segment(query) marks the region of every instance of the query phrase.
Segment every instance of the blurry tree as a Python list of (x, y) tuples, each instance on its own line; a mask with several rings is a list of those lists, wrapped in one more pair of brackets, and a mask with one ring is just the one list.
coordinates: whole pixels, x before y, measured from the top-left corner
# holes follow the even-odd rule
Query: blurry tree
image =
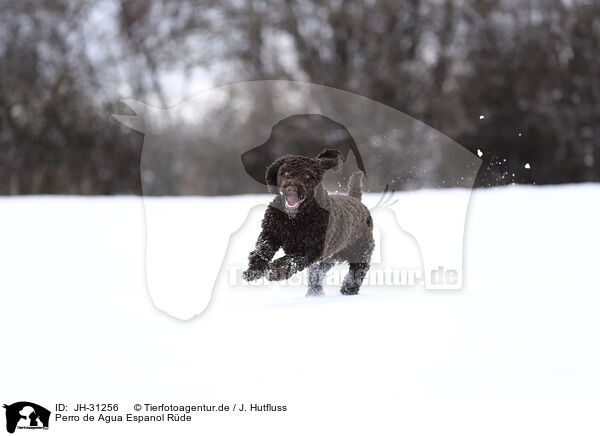
[[(478, 182), (482, 186), (510, 183), (558, 183), (600, 180), (600, 3), (595, 0), (378, 0), (359, 2), (344, 0), (201, 0), (44, 0), (0, 0), (0, 194), (71, 193), (90, 194), (139, 193), (141, 135), (119, 125), (109, 114), (127, 110), (117, 102), (120, 97), (133, 97), (164, 107), (202, 90), (196, 85), (199, 74), (209, 78), (211, 85), (258, 79), (292, 79), (332, 86), (370, 97), (420, 119), (475, 152), (482, 150), (484, 163)], [(198, 164), (202, 171), (190, 171), (190, 162), (185, 162), (185, 186), (212, 183), (211, 172), (221, 170), (201, 159)], [(235, 146), (210, 150), (215, 163), (239, 160)], [(210, 187), (215, 194), (229, 191), (238, 184), (232, 179), (230, 188)], [(269, 96), (255, 105), (268, 111)], [(402, 144), (391, 145), (388, 153), (395, 153)], [(172, 91), (178, 82), (184, 90)]]
[(102, 69), (93, 63), (86, 45), (81, 43), (86, 37), (80, 25), (88, 13), (88, 3), (63, 0), (50, 0), (43, 3), (31, 1), (2, 1), (0, 20), (0, 179), (0, 194), (68, 193), (99, 194), (138, 192), (139, 172), (135, 162), (139, 160), (139, 142), (122, 135), (122, 129), (110, 119), (108, 108), (96, 98), (103, 83)]

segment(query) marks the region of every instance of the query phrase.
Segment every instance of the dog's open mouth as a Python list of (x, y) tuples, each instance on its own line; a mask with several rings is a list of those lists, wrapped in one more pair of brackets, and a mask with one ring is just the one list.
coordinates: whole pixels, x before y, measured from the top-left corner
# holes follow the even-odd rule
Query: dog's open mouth
[(285, 204), (286, 208), (291, 209), (295, 209), (305, 200), (303, 199), (298, 198), (300, 197), (293, 196), (287, 196), (285, 200)]

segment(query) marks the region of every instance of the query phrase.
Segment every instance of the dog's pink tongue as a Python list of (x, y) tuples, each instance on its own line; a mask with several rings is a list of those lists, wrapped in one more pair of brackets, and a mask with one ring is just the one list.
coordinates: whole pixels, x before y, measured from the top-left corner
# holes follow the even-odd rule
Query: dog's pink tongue
[(286, 201), (289, 207), (295, 207), (299, 202), (299, 198), (297, 197), (289, 197), (285, 199), (287, 200)]

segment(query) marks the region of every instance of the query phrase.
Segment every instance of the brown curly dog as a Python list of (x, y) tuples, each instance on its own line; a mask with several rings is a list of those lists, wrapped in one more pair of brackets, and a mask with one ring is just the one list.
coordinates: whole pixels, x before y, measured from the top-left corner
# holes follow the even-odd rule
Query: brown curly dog
[[(329, 195), (322, 185), (323, 176), (326, 171), (339, 165), (342, 159), (340, 151), (333, 149), (326, 149), (315, 158), (299, 156), (284, 156), (274, 161), (266, 170), (266, 182), (272, 192), (277, 193), (277, 197), (269, 205), (262, 222), (262, 229), (255, 248), (249, 255), (249, 267), (243, 274), (244, 280), (251, 281), (264, 276), (271, 280), (284, 280), (309, 267), (309, 286), (308, 295), (318, 295), (323, 293), (323, 283), (326, 273), (337, 262), (349, 262), (349, 270), (342, 284), (341, 293), (347, 295), (357, 294), (370, 265), (371, 256), (374, 246), (372, 219), (368, 208), (360, 202), (363, 172), (356, 172), (350, 178), (347, 195)], [(281, 247), (286, 255), (277, 259), (271, 260)]]

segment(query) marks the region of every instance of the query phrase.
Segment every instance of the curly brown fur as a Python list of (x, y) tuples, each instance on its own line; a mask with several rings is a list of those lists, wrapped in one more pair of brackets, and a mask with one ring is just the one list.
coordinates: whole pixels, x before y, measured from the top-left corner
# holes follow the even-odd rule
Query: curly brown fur
[[(265, 276), (270, 280), (284, 280), (309, 267), (309, 295), (321, 294), (325, 273), (337, 262), (349, 262), (350, 268), (340, 291), (347, 295), (357, 294), (370, 265), (370, 259), (374, 247), (372, 219), (368, 209), (360, 202), (362, 173), (356, 173), (350, 178), (348, 195), (329, 195), (322, 185), (323, 176), (326, 171), (339, 165), (342, 158), (339, 150), (327, 149), (314, 158), (299, 156), (284, 156), (272, 163), (266, 171), (266, 181), (271, 191), (278, 194), (268, 207), (262, 222), (262, 229), (254, 250), (249, 254), (249, 266), (242, 276), (249, 281)], [(285, 252), (283, 257), (271, 260), (280, 247)]]

